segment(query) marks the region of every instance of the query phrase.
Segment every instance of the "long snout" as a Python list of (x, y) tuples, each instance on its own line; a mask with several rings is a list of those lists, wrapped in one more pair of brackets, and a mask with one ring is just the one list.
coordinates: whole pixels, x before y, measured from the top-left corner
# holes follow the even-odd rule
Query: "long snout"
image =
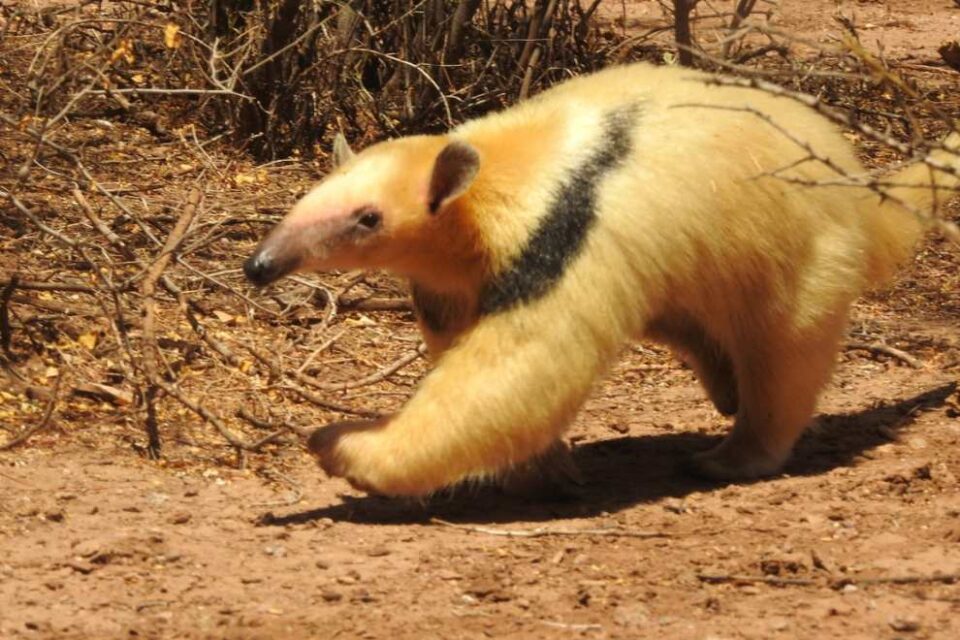
[(327, 203), (321, 187), (317, 187), (296, 203), (290, 213), (273, 228), (244, 263), (243, 268), (246, 277), (257, 286), (265, 286), (295, 272), (343, 267), (344, 258), (348, 258), (357, 239), (371, 232), (369, 225), (364, 226), (364, 208), (334, 206)]
[(258, 286), (266, 286), (299, 269), (304, 257), (304, 249), (302, 239), (293, 236), (281, 222), (258, 246), (253, 253), (243, 264), (243, 272), (249, 280)]

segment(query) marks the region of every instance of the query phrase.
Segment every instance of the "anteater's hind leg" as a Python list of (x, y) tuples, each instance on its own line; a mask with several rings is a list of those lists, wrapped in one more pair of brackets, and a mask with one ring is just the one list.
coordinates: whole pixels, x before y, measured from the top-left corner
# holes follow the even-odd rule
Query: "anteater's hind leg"
[(670, 320), (659, 320), (651, 324), (647, 331), (650, 337), (666, 344), (679, 352), (680, 356), (692, 369), (718, 411), (724, 415), (735, 415), (738, 410), (739, 400), (736, 376), (732, 360), (718, 342), (709, 336), (700, 324), (692, 319), (671, 318)]
[(740, 405), (732, 432), (719, 446), (694, 458), (694, 471), (711, 478), (728, 480), (759, 477), (777, 472), (788, 457), (796, 441), (811, 419), (819, 392), (827, 381), (834, 365), (845, 322), (845, 313), (837, 313), (804, 330), (791, 332), (784, 328), (784, 323), (771, 323), (765, 330), (753, 329), (743, 332), (742, 339), (733, 354), (737, 375)]
[(688, 348), (690, 353), (689, 364), (718, 411), (724, 415), (733, 415), (737, 413), (739, 404), (739, 397), (735, 372), (732, 360), (721, 348), (704, 334), (701, 340), (692, 342)]

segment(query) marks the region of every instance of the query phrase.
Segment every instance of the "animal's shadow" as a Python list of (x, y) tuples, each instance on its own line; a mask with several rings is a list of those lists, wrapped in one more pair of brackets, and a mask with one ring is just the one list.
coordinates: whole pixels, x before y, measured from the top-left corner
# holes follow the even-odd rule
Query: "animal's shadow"
[[(694, 478), (684, 472), (683, 465), (691, 453), (708, 449), (720, 442), (718, 436), (682, 432), (596, 441), (577, 447), (572, 454), (586, 481), (581, 496), (561, 501), (522, 499), (489, 487), (462, 488), (421, 502), (376, 497), (344, 498), (344, 503), (318, 509), (281, 515), (267, 514), (259, 520), (262, 525), (281, 525), (303, 523), (322, 518), (373, 524), (423, 523), (434, 517), (466, 523), (490, 523), (520, 521), (543, 521), (561, 518), (594, 516), (604, 512), (612, 513), (634, 505), (724, 486)], [(817, 475), (850, 464), (854, 459), (891, 440), (898, 430), (912, 423), (920, 413), (941, 407), (957, 387), (957, 383), (948, 383), (912, 397), (849, 414), (820, 416), (798, 444), (791, 462), (784, 468), (784, 473), (793, 476)]]

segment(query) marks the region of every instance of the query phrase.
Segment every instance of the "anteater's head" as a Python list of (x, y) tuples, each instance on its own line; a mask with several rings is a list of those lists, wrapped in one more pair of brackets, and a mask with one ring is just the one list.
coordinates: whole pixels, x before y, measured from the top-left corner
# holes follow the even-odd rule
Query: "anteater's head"
[(452, 243), (470, 247), (471, 242), (451, 227), (462, 224), (464, 197), (479, 171), (480, 155), (471, 144), (444, 136), (421, 136), (402, 138), (373, 146), (356, 155), (339, 135), (333, 149), (335, 170), (299, 201), (288, 215), (270, 232), (244, 264), (245, 275), (257, 285), (265, 285), (294, 272), (334, 269), (382, 268), (416, 278), (420, 271), (445, 267), (442, 257), (453, 250)]

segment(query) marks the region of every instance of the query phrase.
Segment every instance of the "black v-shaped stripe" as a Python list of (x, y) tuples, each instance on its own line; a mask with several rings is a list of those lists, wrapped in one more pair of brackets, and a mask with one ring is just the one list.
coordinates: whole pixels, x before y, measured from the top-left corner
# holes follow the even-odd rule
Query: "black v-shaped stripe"
[(482, 287), (479, 298), (479, 310), (481, 315), (497, 313), (544, 296), (559, 282), (570, 263), (581, 252), (590, 229), (595, 222), (598, 189), (603, 178), (625, 160), (632, 150), (631, 134), (640, 112), (638, 103), (605, 114), (601, 143), (589, 157), (557, 185), (547, 211), (525, 246), (509, 266)]

